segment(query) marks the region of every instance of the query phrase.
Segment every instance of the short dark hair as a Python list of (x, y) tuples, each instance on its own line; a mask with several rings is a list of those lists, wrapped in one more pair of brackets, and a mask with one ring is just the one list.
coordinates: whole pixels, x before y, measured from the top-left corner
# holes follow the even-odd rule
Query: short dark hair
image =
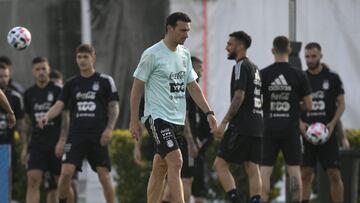
[(47, 62), (48, 64), (48, 59), (47, 58), (42, 56), (37, 56), (39, 57), (35, 57), (32, 61), (32, 65), (34, 65), (38, 63)]
[(0, 63), (0, 69), (6, 70), (9, 69), (9, 66), (4, 63)]
[(191, 57), (191, 62), (194, 63), (202, 63), (202, 62), (198, 57), (192, 56)]
[(305, 47), (305, 49), (311, 49), (315, 48), (319, 50), (320, 51), (321, 51), (321, 47), (319, 43), (315, 42), (312, 42), (308, 43)]
[(246, 32), (242, 31), (238, 31), (234, 32), (228, 35), (231, 37), (235, 37), (234, 38), (240, 41), (244, 44), (246, 49), (248, 49), (251, 45), (252, 40), (251, 38)]
[(88, 53), (92, 55), (95, 55), (95, 49), (92, 45), (88, 44), (83, 44), (79, 45), (76, 49), (76, 54), (79, 53)]
[(50, 79), (63, 79), (63, 74), (58, 70), (52, 70), (49, 75)]
[(273, 48), (275, 49), (276, 53), (283, 54), (285, 54), (289, 52), (290, 44), (290, 43), (289, 39), (285, 36), (280, 36), (276, 37), (273, 41)]
[(173, 27), (177, 27), (176, 26), (177, 21), (183, 21), (188, 23), (192, 21), (191, 20), (190, 18), (187, 14), (180, 12), (176, 12), (171, 14), (167, 17), (166, 22), (165, 28), (167, 33), (167, 26), (169, 25)]
[(5, 56), (0, 56), (0, 63), (2, 63), (8, 66), (12, 66), (12, 63), (9, 57)]

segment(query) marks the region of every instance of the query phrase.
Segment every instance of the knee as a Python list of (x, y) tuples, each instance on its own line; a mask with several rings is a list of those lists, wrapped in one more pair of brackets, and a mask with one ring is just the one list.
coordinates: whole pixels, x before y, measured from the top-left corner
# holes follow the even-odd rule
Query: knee
[(220, 158), (216, 158), (214, 162), (214, 167), (217, 172), (218, 172), (228, 169), (228, 165), (225, 160), (224, 160)]
[(303, 169), (305, 170), (301, 170), (301, 177), (303, 182), (312, 182), (314, 176), (313, 171), (308, 169)]
[(59, 179), (59, 182), (70, 182), (71, 178), (72, 180), (73, 172), (69, 170), (64, 170), (62, 169)]
[(41, 183), (41, 178), (30, 176), (28, 176), (28, 177), (27, 181), (28, 180), (27, 184), (28, 188), (33, 188), (31, 189), (39, 188)]
[(336, 169), (329, 169), (327, 172), (328, 177), (330, 182), (333, 183), (341, 183), (342, 181), (340, 171)]
[(110, 181), (110, 173), (107, 171), (100, 171), (102, 172), (98, 172), (98, 176), (99, 180), (102, 184), (104, 184)]

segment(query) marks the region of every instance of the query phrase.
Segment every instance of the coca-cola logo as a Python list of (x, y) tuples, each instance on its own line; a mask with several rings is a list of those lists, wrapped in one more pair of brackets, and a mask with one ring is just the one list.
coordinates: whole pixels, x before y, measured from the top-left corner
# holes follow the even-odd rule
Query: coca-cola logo
[(46, 111), (50, 109), (52, 105), (52, 103), (50, 102), (46, 102), (41, 104), (35, 103), (33, 108), (35, 112), (36, 111)]
[(79, 100), (94, 100), (96, 96), (96, 92), (90, 91), (89, 91), (85, 93), (78, 92), (76, 95), (76, 99)]
[(187, 72), (183, 71), (179, 71), (181, 72), (173, 73), (174, 72), (170, 73), (169, 78), (171, 80), (176, 79), (183, 80), (185, 76), (185, 73)]

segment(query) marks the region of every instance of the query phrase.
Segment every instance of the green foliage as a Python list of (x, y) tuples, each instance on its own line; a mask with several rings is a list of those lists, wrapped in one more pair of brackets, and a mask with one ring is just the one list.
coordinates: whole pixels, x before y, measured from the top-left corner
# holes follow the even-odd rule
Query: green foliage
[[(119, 199), (122, 203), (133, 202), (137, 202), (139, 203), (146, 202), (146, 188), (149, 175), (151, 169), (149, 161), (143, 166), (135, 165), (133, 158), (133, 153), (134, 141), (131, 137), (128, 131), (120, 130), (114, 132), (110, 150), (113, 166), (119, 177), (116, 178), (117, 184), (116, 192)], [(209, 179), (208, 185), (209, 187), (209, 199), (210, 201), (222, 199), (226, 199), (226, 195), (219, 181), (215, 172), (212, 167), (220, 142), (219, 140), (215, 140), (207, 150)], [(249, 201), (248, 181), (243, 165), (231, 165), (231, 170), (235, 179), (239, 193), (244, 202)], [(283, 160), (281, 155), (275, 167), (271, 181), (273, 186), (281, 179), (283, 173), (282, 166)], [(145, 140), (150, 138), (146, 135), (144, 138), (142, 147), (143, 157), (148, 156), (149, 150), (145, 149), (148, 147), (145, 143), (149, 143)], [(279, 188), (272, 187), (274, 188), (271, 193), (271, 197), (274, 198), (279, 195)]]
[(346, 129), (345, 132), (345, 134), (349, 141), (351, 146), (351, 148), (356, 149), (360, 149), (360, 129)]

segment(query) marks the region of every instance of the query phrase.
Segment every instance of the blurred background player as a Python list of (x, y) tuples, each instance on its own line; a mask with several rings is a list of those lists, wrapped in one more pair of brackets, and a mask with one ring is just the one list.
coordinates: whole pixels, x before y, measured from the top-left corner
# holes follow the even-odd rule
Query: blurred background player
[(312, 182), (314, 178), (314, 169), (318, 160), (326, 172), (330, 183), (330, 192), (333, 203), (343, 203), (344, 197), (343, 198), (344, 193), (343, 184), (340, 171), (340, 158), (338, 142), (335, 133), (337, 127), (336, 125), (345, 109), (345, 104), (343, 84), (338, 74), (332, 71), (321, 63), (322, 51), (320, 44), (312, 42), (305, 45), (305, 58), (308, 68), (306, 72), (310, 82), (312, 89), (313, 107), (311, 112), (303, 113), (301, 117), (300, 128), (302, 133), (305, 134), (307, 128), (311, 123), (320, 122), (327, 126), (330, 137), (328, 141), (321, 145), (313, 145), (304, 139), (303, 144), (304, 144), (303, 163), (301, 168), (303, 185), (303, 203), (308, 203), (310, 198)]
[(35, 57), (32, 62), (32, 72), (35, 79), (35, 84), (25, 91), (24, 96), (25, 112), (26, 112), (25, 116), (27, 123), (27, 129), (31, 130), (31, 136), (28, 147), (27, 174), (28, 179), (27, 184), (27, 188), (26, 203), (40, 203), (40, 186), (42, 182), (42, 178), (45, 172), (49, 171), (51, 175), (54, 175), (57, 183), (61, 168), (61, 158), (66, 140), (69, 124), (69, 116), (68, 111), (64, 111), (61, 116), (57, 116), (42, 129), (40, 129), (37, 123), (52, 106), (53, 106), (61, 91), (61, 87), (50, 80), (49, 76), (50, 70), (50, 66), (47, 59), (44, 57)]
[(15, 148), (14, 137), (15, 130), (14, 127), (16, 123), (16, 128), (22, 138), (25, 136), (24, 127), (24, 122), (23, 99), (20, 93), (10, 88), (9, 87), (10, 75), (10, 71), (9, 66), (2, 63), (0, 63), (0, 109), (0, 144), (5, 144), (11, 146), (11, 161), (12, 175), (13, 181), (17, 181), (15, 174), (17, 169), (16, 166), (17, 161), (16, 150), (20, 150)]
[(8, 84), (8, 88), (11, 89), (12, 89), (22, 94), (24, 93), (24, 89), (23, 86), (13, 79), (11, 78), (12, 70), (12, 63), (10, 59), (6, 56), (0, 56), (0, 63), (4, 64), (9, 69), (10, 73), (10, 79)]
[(66, 82), (57, 101), (44, 116), (38, 124), (41, 128), (62, 112), (67, 105), (69, 105), (71, 116), (69, 135), (67, 140), (62, 158), (62, 167), (58, 187), (59, 203), (65, 203), (69, 201), (70, 190), (71, 186), (71, 180), (76, 170), (81, 170), (83, 159), (86, 157), (91, 167), (97, 174), (103, 189), (105, 199), (107, 203), (115, 203), (115, 195), (110, 173), (111, 165), (108, 149), (108, 145), (111, 140), (113, 130), (119, 114), (118, 95), (115, 84), (111, 76), (99, 73), (95, 71), (95, 66), (96, 56), (94, 47), (87, 44), (81, 44), (76, 49), (76, 61), (81, 74), (73, 77)]
[[(240, 203), (241, 201), (236, 189), (235, 181), (229, 168), (230, 163), (240, 164), (244, 163), (245, 168), (249, 181), (250, 203), (259, 203), (261, 191), (261, 180), (259, 168), (259, 163), (261, 160), (261, 140), (263, 127), (261, 97), (261, 83), (260, 72), (256, 65), (249, 60), (246, 55), (247, 51), (251, 44), (251, 37), (243, 31), (230, 33), (226, 48), (228, 52), (228, 59), (237, 61), (233, 67), (231, 79), (231, 104), (226, 114), (214, 135), (222, 139), (220, 145), (214, 164), (215, 169), (222, 186), (231, 202), (232, 203)], [(228, 126), (225, 132), (227, 124)]]
[(301, 200), (302, 190), (300, 167), (301, 161), (301, 142), (300, 137), (299, 122), (301, 110), (306, 111), (310, 111), (312, 106), (311, 93), (311, 88), (307, 77), (303, 71), (297, 69), (290, 65), (288, 61), (291, 50), (290, 45), (290, 41), (284, 36), (278, 36), (273, 41), (272, 53), (276, 62), (260, 71), (262, 83), (264, 122), (264, 132), (262, 158), (260, 170), (263, 184), (261, 198), (262, 202), (269, 202), (270, 184), (270, 179), (277, 156), (281, 149), (285, 159), (286, 167), (289, 178), (290, 194), (290, 199), (292, 203), (300, 203)]

